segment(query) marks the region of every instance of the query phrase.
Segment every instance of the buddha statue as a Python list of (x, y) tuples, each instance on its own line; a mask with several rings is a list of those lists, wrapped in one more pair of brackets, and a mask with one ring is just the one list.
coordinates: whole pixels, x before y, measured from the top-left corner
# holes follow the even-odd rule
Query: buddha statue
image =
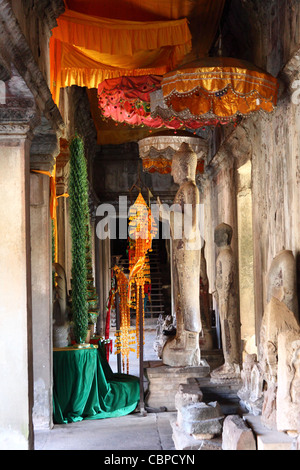
[(201, 242), (198, 213), (199, 207), (199, 192), (195, 181), (197, 161), (197, 156), (188, 144), (183, 143), (173, 157), (172, 164), (172, 174), (174, 182), (180, 186), (174, 198), (173, 211), (165, 216), (164, 211), (159, 199), (162, 219), (169, 216), (172, 248), (172, 266), (174, 305), (174, 312), (176, 316), (176, 335), (167, 339), (162, 354), (163, 364), (175, 367), (200, 365), (200, 356), (199, 335), (201, 331), (199, 288), (201, 249)]

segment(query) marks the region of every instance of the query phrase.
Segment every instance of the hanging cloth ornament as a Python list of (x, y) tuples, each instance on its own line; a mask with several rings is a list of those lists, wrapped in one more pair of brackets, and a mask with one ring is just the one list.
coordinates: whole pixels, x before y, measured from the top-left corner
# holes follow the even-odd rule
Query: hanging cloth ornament
[(132, 345), (136, 342), (132, 336), (132, 331), (130, 331), (130, 308), (127, 301), (128, 291), (128, 280), (125, 274), (122, 269), (115, 265), (114, 270), (117, 282), (117, 291), (120, 297), (119, 309), (120, 315), (120, 330), (116, 332), (116, 349), (115, 354), (121, 354), (122, 360), (122, 369), (124, 373), (126, 369), (127, 374), (129, 374), (129, 355), (131, 351), (134, 352)]
[(166, 130), (154, 133), (149, 137), (139, 140), (139, 157), (141, 158), (143, 166), (143, 170), (150, 173), (156, 172), (162, 174), (167, 174), (171, 173), (172, 161), (173, 156), (179, 149), (182, 143), (184, 142), (190, 145), (193, 150), (197, 155), (197, 173), (202, 174), (204, 171), (204, 165), (208, 152), (208, 142), (204, 139), (186, 131), (174, 131)]
[[(130, 208), (129, 217), (129, 235), (132, 241), (131, 246), (131, 251), (129, 271), (129, 279), (128, 302), (131, 307), (136, 309), (136, 331), (137, 357), (139, 357), (139, 348), (140, 340), (139, 335), (140, 327), (140, 322), (144, 322), (144, 307), (145, 285), (151, 283), (150, 270), (148, 254), (152, 247), (152, 241), (157, 233), (157, 225), (151, 213), (150, 209), (147, 205), (141, 193), (140, 192), (135, 202)], [(142, 311), (139, 310), (140, 300), (140, 294), (142, 297)]]

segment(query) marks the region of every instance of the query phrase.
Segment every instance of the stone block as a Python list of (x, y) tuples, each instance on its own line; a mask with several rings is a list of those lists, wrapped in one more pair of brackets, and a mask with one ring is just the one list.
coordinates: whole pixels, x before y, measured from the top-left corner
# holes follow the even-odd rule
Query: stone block
[(189, 384), (180, 384), (179, 387), (178, 391), (175, 396), (175, 406), (177, 410), (180, 410), (181, 408), (182, 407), (193, 403), (197, 403), (202, 401), (203, 397), (202, 391), (200, 389), (198, 384), (197, 383), (193, 384), (187, 383)]
[[(181, 384), (186, 384), (191, 379), (197, 379), (200, 377), (204, 377), (209, 376), (210, 368), (206, 361), (201, 361), (201, 366), (172, 367), (164, 365), (163, 362), (151, 364), (152, 363), (146, 364), (145, 371), (145, 375), (148, 381), (148, 393), (146, 399), (147, 406), (154, 409), (164, 407), (169, 411), (176, 411), (175, 402), (175, 397)], [(148, 364), (151, 367), (147, 367)]]
[(222, 445), (222, 450), (256, 450), (256, 441), (254, 435), (252, 431), (241, 417), (237, 415), (232, 415), (226, 417), (223, 424)]
[(207, 404), (202, 402), (194, 403), (184, 406), (178, 411), (177, 418), (177, 424), (186, 434), (196, 435), (198, 439), (210, 439), (222, 433), (222, 426), (224, 417), (218, 402), (212, 402)]
[(221, 445), (221, 441), (220, 437), (215, 438), (210, 440), (204, 440), (200, 438), (195, 437), (195, 435), (191, 435), (180, 429), (176, 422), (171, 422), (172, 432), (173, 430), (172, 437), (176, 451), (177, 450), (222, 450)]
[(253, 432), (256, 437), (257, 445), (257, 450), (294, 450), (294, 438), (283, 432), (268, 429), (267, 427), (263, 425), (262, 418), (261, 416), (255, 416), (249, 414), (245, 415), (245, 420), (251, 428)]

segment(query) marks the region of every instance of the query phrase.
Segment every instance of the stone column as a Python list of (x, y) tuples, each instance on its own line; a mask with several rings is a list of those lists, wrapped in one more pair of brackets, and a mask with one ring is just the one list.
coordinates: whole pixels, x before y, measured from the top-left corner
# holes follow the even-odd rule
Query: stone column
[(31, 129), (36, 123), (36, 111), (33, 98), (20, 76), (13, 76), (6, 84), (6, 94), (5, 103), (0, 105), (0, 195), (1, 199), (0, 210), (0, 231), (1, 235), (0, 254), (0, 362), (1, 377), (0, 398), (0, 448), (16, 450), (16, 449), (33, 449), (33, 432), (32, 417), (33, 395), (32, 342), (32, 301), (31, 278), (30, 235), (30, 192), (29, 155), (31, 140)]
[[(30, 209), (31, 243), (32, 287), (33, 351), (34, 393), (33, 423), (35, 430), (41, 428), (50, 428), (52, 424), (52, 315), (52, 234), (50, 211), (50, 177), (52, 173), (56, 156), (59, 150), (57, 135), (51, 128), (47, 120), (43, 118), (41, 124), (35, 130), (30, 152), (30, 165), (32, 171), (30, 175)], [(44, 174), (39, 172), (49, 173)]]

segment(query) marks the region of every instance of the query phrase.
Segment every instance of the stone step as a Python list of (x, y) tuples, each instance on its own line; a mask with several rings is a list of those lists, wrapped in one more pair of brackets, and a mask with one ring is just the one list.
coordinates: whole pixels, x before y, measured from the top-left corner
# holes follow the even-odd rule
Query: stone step
[(271, 430), (265, 427), (261, 422), (261, 416), (256, 416), (248, 414), (243, 417), (249, 427), (251, 428), (255, 436), (256, 436), (257, 450), (296, 450), (296, 439), (286, 433), (275, 430)]
[(242, 387), (242, 382), (238, 383), (233, 382), (229, 382), (225, 384), (218, 384), (211, 382), (210, 377), (206, 377), (202, 378), (198, 378), (196, 379), (203, 394), (203, 401), (207, 403), (217, 401), (220, 405), (225, 415), (232, 414), (236, 414), (240, 412), (240, 400), (237, 394), (238, 390)]

